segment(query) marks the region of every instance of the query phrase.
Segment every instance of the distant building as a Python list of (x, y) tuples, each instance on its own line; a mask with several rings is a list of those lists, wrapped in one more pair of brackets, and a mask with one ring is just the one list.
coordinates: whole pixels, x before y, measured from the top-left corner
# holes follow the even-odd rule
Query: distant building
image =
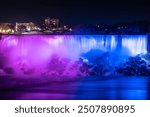
[(59, 26), (59, 19), (52, 18), (52, 19), (48, 17), (48, 18), (45, 19), (45, 24), (47, 28), (58, 28)]
[(26, 23), (18, 23), (16, 22), (15, 30), (18, 32), (26, 32), (35, 31), (39, 31), (40, 29), (37, 25), (32, 22)]
[(24, 22), (20, 23), (16, 22), (16, 24), (6, 23), (0, 23), (0, 34), (39, 34), (43, 33), (52, 34), (62, 34), (60, 33), (64, 34), (72, 32), (72, 27), (69, 25), (68, 24), (64, 25), (60, 25), (60, 23), (59, 19), (55, 18), (47, 18), (43, 21), (45, 22), (41, 24), (38, 24), (38, 25), (32, 22)]
[(13, 34), (15, 32), (15, 28), (13, 24), (9, 23), (0, 23), (0, 33), (3, 34)]

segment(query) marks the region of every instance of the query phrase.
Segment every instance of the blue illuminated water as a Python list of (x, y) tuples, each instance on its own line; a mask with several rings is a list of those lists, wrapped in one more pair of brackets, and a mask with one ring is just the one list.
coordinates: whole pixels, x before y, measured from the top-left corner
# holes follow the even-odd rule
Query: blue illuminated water
[[(70, 57), (74, 56), (78, 56), (82, 53), (85, 53), (93, 49), (98, 49), (104, 52), (110, 51), (109, 52), (121, 50), (120, 52), (123, 52), (124, 54), (133, 56), (139, 54), (143, 53), (144, 55), (147, 51), (148, 35), (3, 35), (1, 36), (0, 45), (0, 52), (10, 51), (17, 56), (27, 56), (25, 57), (31, 56), (30, 53), (36, 52), (33, 50), (36, 49), (40, 52), (37, 54), (33, 54), (38, 58), (39, 56), (43, 56), (47, 57), (50, 55), (47, 53), (57, 53), (64, 56), (70, 56)], [(45, 49), (47, 49), (46, 53)]]
[[(60, 82), (50, 81), (51, 77), (48, 78), (50, 79), (38, 78), (39, 73), (41, 76), (41, 72), (44, 68), (45, 71), (46, 60), (50, 58), (52, 54), (57, 53), (61, 57), (67, 57), (73, 59), (77, 59), (83, 55), (83, 54), (90, 53), (93, 49), (95, 53), (93, 56), (103, 53), (108, 52), (112, 53), (110, 55), (115, 57), (111, 59), (110, 63), (114, 63), (123, 56), (135, 56), (138, 54), (147, 54), (148, 35), (2, 35), (0, 42), (0, 53), (4, 54), (8, 61), (5, 62), (6, 66), (15, 69), (14, 77), (7, 78), (8, 74), (4, 73), (4, 77), (0, 77), (0, 99), (150, 99), (150, 79), (146, 77), (118, 77), (112, 76), (108, 78), (96, 77), (93, 78), (89, 77), (83, 77), (78, 80), (78, 76), (74, 78), (75, 81), (70, 80), (66, 81), (64, 77), (64, 81)], [(34, 79), (30, 79), (31, 75), (25, 75), (26, 79), (23, 78), (22, 71), (20, 70), (20, 66), (22, 67), (20, 63), (22, 63), (27, 68), (23, 68), (28, 70), (37, 68), (38, 69), (35, 73), (37, 77)], [(101, 62), (108, 62), (103, 61), (107, 55), (105, 55)], [(93, 54), (89, 54), (90, 57)], [(105, 64), (106, 66), (109, 64)]]
[(81, 80), (70, 81), (58, 82), (47, 82), (39, 83), (36, 81), (32, 83), (30, 79), (30, 81), (26, 80), (25, 82), (20, 80), (21, 81), (17, 82), (14, 79), (10, 82), (4, 83), (0, 78), (2, 84), (1, 84), (0, 88), (0, 92), (1, 96), (0, 99), (20, 99), (39, 100), (51, 100), (55, 99), (56, 100), (60, 99), (67, 100), (74, 100), (72, 99), (79, 100), (129, 100), (150, 100), (150, 78), (148, 77), (133, 77), (129, 76), (131, 77), (111, 77), (107, 78), (101, 77), (87, 77)]

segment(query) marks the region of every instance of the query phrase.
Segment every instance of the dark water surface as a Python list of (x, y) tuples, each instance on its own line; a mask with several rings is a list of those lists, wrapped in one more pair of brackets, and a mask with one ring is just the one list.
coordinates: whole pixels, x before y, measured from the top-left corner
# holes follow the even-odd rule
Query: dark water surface
[[(105, 78), (86, 78), (74, 81), (53, 82), (55, 81), (49, 82), (49, 81), (37, 83), (39, 81), (33, 80), (25, 80), (9, 78), (1, 77), (0, 80), (0, 99), (13, 100), (11, 99), (26, 100), (24, 99), (30, 100), (28, 99), (35, 100), (39, 99), (42, 100), (51, 100), (55, 99), (72, 100), (72, 99), (79, 100), (79, 99), (84, 100), (82, 99), (88, 100), (86, 99), (93, 100), (103, 100), (101, 99), (108, 100), (137, 100), (145, 100), (150, 99), (150, 78), (146, 77), (133, 77)], [(36, 83), (33, 82), (36, 81)]]

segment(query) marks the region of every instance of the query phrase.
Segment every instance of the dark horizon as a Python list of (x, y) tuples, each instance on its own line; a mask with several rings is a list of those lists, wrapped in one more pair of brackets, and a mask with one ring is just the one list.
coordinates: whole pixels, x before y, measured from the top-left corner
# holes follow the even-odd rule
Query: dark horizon
[(88, 1), (78, 1), (80, 0), (73, 1), (65, 0), (61, 1), (57, 0), (43, 0), (33, 1), (35, 0), (29, 1), (24, 1), (14, 0), (10, 1), (6, 0), (7, 1), (2, 1), (0, 5), (1, 10), (0, 11), (1, 16), (0, 18), (0, 22), (13, 22), (11, 23), (20, 22), (27, 22), (32, 21), (37, 23), (38, 22), (43, 22), (46, 17), (55, 18), (59, 18), (61, 23), (70, 24), (114, 24), (126, 22), (141, 21), (150, 21), (150, 17), (149, 13), (150, 9), (148, 0), (139, 0), (135, 1), (125, 0), (121, 1), (113, 0), (106, 0), (100, 1), (96, 0)]

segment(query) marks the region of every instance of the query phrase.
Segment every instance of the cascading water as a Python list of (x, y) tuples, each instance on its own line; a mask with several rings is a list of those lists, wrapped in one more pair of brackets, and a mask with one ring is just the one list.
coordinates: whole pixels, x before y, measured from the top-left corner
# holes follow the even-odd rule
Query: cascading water
[(143, 53), (143, 54), (147, 53), (147, 35), (1, 35), (0, 46), (0, 53), (2, 54), (6, 57), (7, 63), (8, 65), (12, 65), (14, 66), (22, 64), (27, 66), (29, 67), (33, 66), (35, 67), (39, 66), (41, 67), (45, 65), (45, 64), (49, 59), (52, 55), (56, 54), (61, 57), (66, 58), (68, 58), (74, 60), (78, 59), (81, 55), (82, 53), (86, 53), (94, 49), (99, 50), (102, 52), (115, 52), (113, 53), (123, 52), (125, 55), (132, 56)]
[(127, 49), (129, 53), (129, 55), (133, 55), (131, 56), (135, 55), (143, 53), (143, 54), (147, 53), (147, 42), (148, 38), (147, 40), (148, 37), (144, 35), (140, 36), (137, 35), (136, 37), (136, 35), (132, 36), (128, 36), (124, 35), (123, 37), (122, 35), (122, 48)]

